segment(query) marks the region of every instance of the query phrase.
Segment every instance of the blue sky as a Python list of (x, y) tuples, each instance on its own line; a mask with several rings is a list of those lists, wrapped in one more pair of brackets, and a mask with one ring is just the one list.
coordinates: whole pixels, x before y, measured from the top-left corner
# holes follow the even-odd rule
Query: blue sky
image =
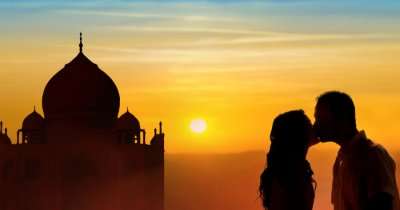
[(28, 24), (36, 24), (36, 22), (55, 22), (60, 23), (65, 27), (79, 25), (75, 20), (78, 16), (84, 26), (87, 23), (102, 25), (109, 21), (102, 22), (102, 17), (115, 17), (108, 22), (114, 24), (113, 19), (121, 18), (117, 23), (131, 22), (144, 24), (150, 20), (159, 19), (167, 21), (167, 15), (175, 15), (204, 17), (209, 16), (223, 18), (239, 19), (260, 27), (266, 26), (266, 22), (274, 22), (275, 30), (312, 32), (316, 31), (337, 32), (353, 30), (355, 32), (360, 31), (393, 30), (400, 15), (400, 2), (394, 0), (372, 1), (352, 0), (348, 1), (340, 0), (331, 1), (323, 0), (271, 0), (261, 1), (215, 0), (203, 1), (199, 0), (185, 1), (148, 1), (130, 0), (122, 1), (98, 0), (70, 1), (66, 2), (58, 0), (52, 1), (0, 1), (0, 23), (2, 27), (9, 27), (13, 28), (24, 27)]

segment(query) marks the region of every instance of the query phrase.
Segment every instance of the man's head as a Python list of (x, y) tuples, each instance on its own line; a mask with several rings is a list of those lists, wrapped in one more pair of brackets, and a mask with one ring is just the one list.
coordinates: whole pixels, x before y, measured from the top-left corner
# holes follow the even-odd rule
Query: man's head
[(316, 135), (322, 142), (331, 141), (341, 144), (344, 141), (352, 137), (356, 134), (357, 130), (356, 126), (355, 109), (354, 104), (350, 96), (345, 93), (336, 91), (330, 91), (325, 93), (324, 93), (317, 98), (317, 104), (315, 108), (315, 114), (314, 112), (315, 120), (314, 127)]

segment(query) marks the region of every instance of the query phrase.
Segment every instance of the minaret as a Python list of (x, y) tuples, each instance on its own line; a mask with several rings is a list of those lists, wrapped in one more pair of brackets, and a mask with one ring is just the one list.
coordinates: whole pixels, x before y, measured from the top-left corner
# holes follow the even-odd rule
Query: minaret
[(162, 134), (163, 133), (162, 130), (162, 122), (160, 120), (159, 125), (159, 133)]

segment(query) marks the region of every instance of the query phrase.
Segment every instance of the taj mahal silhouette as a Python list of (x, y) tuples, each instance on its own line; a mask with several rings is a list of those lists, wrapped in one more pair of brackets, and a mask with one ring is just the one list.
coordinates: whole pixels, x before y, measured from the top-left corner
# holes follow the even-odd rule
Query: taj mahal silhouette
[(154, 135), (148, 144), (146, 140), (146, 131), (141, 127), (138, 119), (128, 110), (119, 117), (120, 101), (119, 92), (113, 80), (94, 63), (83, 54), (82, 34), (80, 34), (79, 53), (75, 58), (49, 80), (44, 90), (42, 98), (43, 117), (35, 109), (23, 120), (21, 129), (17, 130), (17, 138), (13, 144), (8, 136), (7, 129), (3, 129), (3, 122), (0, 122), (0, 210), (160, 210), (164, 210), (164, 135), (161, 121), (158, 130), (154, 128)]

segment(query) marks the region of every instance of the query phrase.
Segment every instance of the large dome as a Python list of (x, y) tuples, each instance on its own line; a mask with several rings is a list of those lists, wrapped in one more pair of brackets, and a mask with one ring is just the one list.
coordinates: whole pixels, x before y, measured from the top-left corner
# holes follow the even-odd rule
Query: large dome
[(49, 120), (65, 120), (88, 123), (92, 127), (103, 126), (111, 126), (117, 118), (120, 102), (119, 92), (116, 86), (110, 77), (106, 73), (99, 69), (97, 65), (89, 60), (82, 52), (82, 45), (80, 45), (81, 49), (79, 53), (70, 63), (66, 64), (64, 68), (54, 75), (47, 84), (43, 93), (42, 102), (45, 118)]

